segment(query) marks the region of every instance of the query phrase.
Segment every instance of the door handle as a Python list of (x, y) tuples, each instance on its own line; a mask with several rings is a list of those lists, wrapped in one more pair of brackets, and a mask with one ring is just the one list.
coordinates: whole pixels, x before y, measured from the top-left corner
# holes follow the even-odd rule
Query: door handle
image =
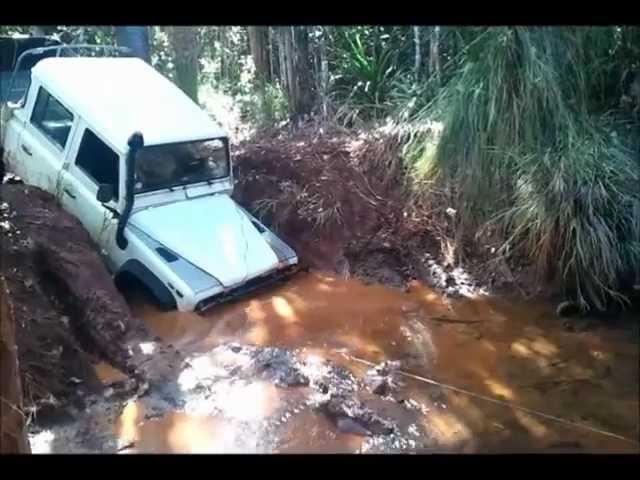
[(32, 152), (31, 151), (26, 145), (22, 144), (21, 145), (22, 150), (27, 154), (27, 155), (32, 156)]
[(76, 195), (70, 190), (66, 188), (63, 189), (63, 190), (65, 194), (66, 194), (70, 197), (74, 199), (76, 198)]

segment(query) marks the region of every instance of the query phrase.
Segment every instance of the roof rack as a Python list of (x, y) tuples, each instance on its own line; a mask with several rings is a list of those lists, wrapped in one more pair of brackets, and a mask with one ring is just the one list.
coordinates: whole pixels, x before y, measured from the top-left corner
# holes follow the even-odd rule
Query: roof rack
[[(16, 101), (17, 106), (21, 106), (25, 98), (25, 94), (28, 89), (30, 82), (30, 74), (27, 79), (21, 78), (22, 84), (16, 88), (14, 85), (19, 72), (23, 72), (34, 67), (37, 62), (45, 58), (65, 56), (64, 57), (127, 56), (135, 56), (131, 48), (109, 45), (75, 44), (65, 44), (46, 47), (39, 47), (26, 50), (18, 57), (12, 74), (9, 82), (8, 89), (7, 100), (11, 99), (11, 94), (15, 92), (21, 97)], [(26, 62), (26, 58), (40, 56), (29, 68), (21, 68)]]
[(21, 54), (16, 65), (17, 66), (22, 58), (26, 55), (31, 54), (40, 54), (48, 52), (56, 52), (56, 57), (59, 57), (62, 51), (68, 51), (73, 52), (74, 50), (79, 52), (74, 56), (92, 56), (90, 55), (83, 55), (79, 53), (82, 51), (101, 51), (105, 53), (111, 52), (114, 53), (123, 53), (133, 55), (133, 51), (127, 47), (108, 45), (82, 44), (61, 44), (63, 45), (58, 45), (46, 47), (39, 47), (27, 50)]

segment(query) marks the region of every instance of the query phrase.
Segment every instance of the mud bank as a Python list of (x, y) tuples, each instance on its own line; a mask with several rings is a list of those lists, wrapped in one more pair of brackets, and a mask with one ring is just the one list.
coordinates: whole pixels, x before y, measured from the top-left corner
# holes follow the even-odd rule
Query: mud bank
[(93, 367), (96, 359), (105, 360), (121, 369), (137, 381), (143, 378), (134, 361), (132, 347), (148, 334), (143, 323), (133, 318), (124, 299), (116, 289), (93, 244), (79, 222), (61, 209), (52, 196), (36, 188), (20, 184), (5, 184), (0, 187), (2, 215), (2, 258), (1, 271), (8, 308), (12, 311), (16, 330), (16, 341), (27, 412), (55, 410), (81, 398), (83, 394), (99, 390), (101, 386)]
[(15, 339), (15, 322), (7, 298), (4, 278), (0, 278), (0, 454), (30, 453), (26, 432), (26, 421), (24, 413), (22, 388), (20, 376), (17, 349)]
[(357, 277), (369, 282), (378, 282), (393, 288), (401, 288), (409, 281), (416, 279), (432, 286), (449, 295), (468, 295), (481, 290), (504, 294), (550, 296), (553, 292), (540, 290), (526, 263), (508, 265), (494, 255), (496, 247), (461, 244), (451, 224), (453, 212), (444, 205), (419, 206), (412, 202), (400, 156), (400, 145), (392, 138), (383, 134), (325, 133), (313, 128), (301, 131), (292, 137), (286, 135), (252, 139), (237, 146), (234, 157), (236, 176), (235, 196), (238, 201), (273, 228), (288, 241), (311, 268), (335, 273), (345, 278)]
[[(240, 145), (236, 154), (237, 181), (234, 194), (239, 201), (273, 227), (294, 247), (301, 257), (311, 268), (336, 272), (345, 277), (357, 276), (399, 287), (409, 278), (418, 275), (411, 249), (406, 247), (420, 235), (401, 221), (405, 205), (402, 187), (398, 180), (399, 160), (393, 146), (385, 147), (384, 142), (366, 143), (353, 137), (300, 135), (291, 139), (270, 138)], [(395, 165), (387, 173), (385, 169), (389, 161)]]

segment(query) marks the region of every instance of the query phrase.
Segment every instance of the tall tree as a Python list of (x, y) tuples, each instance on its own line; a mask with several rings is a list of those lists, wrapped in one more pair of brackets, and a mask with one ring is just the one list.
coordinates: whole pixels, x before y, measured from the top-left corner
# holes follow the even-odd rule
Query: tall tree
[(290, 119), (295, 122), (299, 121), (303, 116), (310, 113), (314, 102), (314, 92), (311, 65), (309, 55), (309, 42), (307, 26), (288, 26), (279, 28), (278, 33), (281, 75), (288, 99)]
[(422, 58), (421, 46), (420, 35), (420, 29), (417, 25), (413, 27), (414, 45), (414, 70), (416, 77), (418, 76), (420, 69)]
[(225, 82), (229, 80), (230, 63), (229, 59), (228, 36), (229, 36), (228, 27), (224, 26), (220, 26), (218, 29), (218, 38), (220, 46), (220, 54), (219, 52), (220, 60), (220, 81)]
[(435, 26), (431, 28), (430, 37), (429, 67), (429, 75), (435, 75), (436, 81), (439, 82), (440, 80), (440, 26)]
[(321, 97), (322, 113), (324, 119), (327, 119), (328, 113), (329, 74), (329, 70), (327, 53), (328, 33), (326, 27), (321, 27), (321, 33), (319, 39), (320, 74), (319, 91)]
[(148, 63), (151, 63), (150, 54), (149, 27), (143, 26), (119, 26), (115, 28), (116, 38), (117, 45), (131, 49), (134, 55), (142, 59)]
[(177, 85), (192, 99), (197, 103), (198, 101), (198, 87), (199, 59), (201, 48), (201, 42), (199, 41), (198, 28), (193, 26), (173, 26), (166, 29), (167, 33), (173, 52), (173, 57), (175, 69), (175, 77)]
[(280, 78), (280, 72), (279, 67), (278, 56), (277, 39), (273, 28), (269, 28), (268, 31), (269, 53), (270, 73), (271, 81), (275, 81)]
[(250, 49), (253, 60), (256, 70), (256, 76), (260, 85), (267, 81), (270, 81), (271, 72), (270, 63), (269, 40), (269, 34), (268, 27), (260, 26), (250, 26), (248, 29), (248, 33)]

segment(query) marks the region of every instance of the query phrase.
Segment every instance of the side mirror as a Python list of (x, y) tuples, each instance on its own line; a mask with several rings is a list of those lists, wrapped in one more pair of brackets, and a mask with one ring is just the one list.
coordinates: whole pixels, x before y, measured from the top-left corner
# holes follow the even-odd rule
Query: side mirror
[(97, 194), (96, 196), (97, 200), (101, 203), (107, 203), (111, 201), (114, 197), (114, 189), (112, 185), (108, 184), (100, 184), (98, 188)]

